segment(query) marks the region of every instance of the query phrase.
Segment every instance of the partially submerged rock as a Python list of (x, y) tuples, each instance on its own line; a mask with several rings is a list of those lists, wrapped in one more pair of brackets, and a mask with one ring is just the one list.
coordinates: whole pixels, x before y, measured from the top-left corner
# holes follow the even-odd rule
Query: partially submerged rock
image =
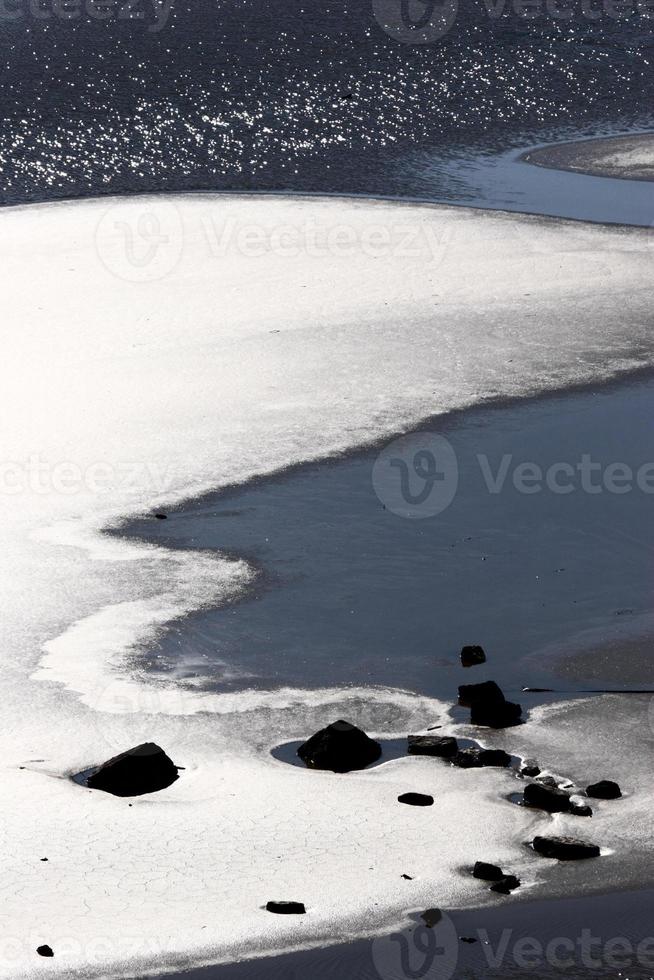
[(49, 958), (54, 957), (54, 953), (52, 949), (49, 945), (42, 945), (38, 947), (36, 951), (38, 955)]
[(480, 756), (480, 750), (473, 748), (467, 748), (457, 752), (451, 761), (454, 766), (465, 769), (478, 768), (482, 767)]
[(521, 775), (531, 778), (539, 776), (541, 772), (541, 769), (538, 762), (533, 759), (527, 759), (523, 761), (520, 771)]
[(503, 728), (512, 726), (521, 722), (522, 709), (520, 705), (506, 700), (500, 687), (492, 681), (471, 685), (460, 685), (459, 690), (459, 700), (461, 704), (470, 706), (472, 724), (495, 728)]
[(571, 799), (570, 808), (570, 812), (572, 815), (584, 817), (593, 817), (593, 809), (588, 805)]
[(365, 768), (379, 759), (382, 753), (381, 745), (360, 729), (345, 721), (340, 720), (317, 732), (298, 749), (298, 755), (308, 768), (344, 773)]
[(481, 764), (485, 767), (510, 767), (512, 759), (510, 755), (503, 750), (499, 749), (479, 749)]
[(522, 707), (518, 704), (506, 700), (500, 703), (484, 704), (476, 702), (471, 705), (471, 724), (497, 729), (511, 727), (521, 723)]
[(496, 893), (507, 895), (513, 891), (520, 887), (521, 882), (515, 875), (506, 875), (500, 880), (491, 885), (490, 890)]
[(452, 764), (458, 767), (463, 768), (498, 767), (509, 767), (511, 764), (511, 756), (503, 750), (491, 749), (468, 748), (459, 751), (452, 760)]
[(461, 660), (462, 666), (468, 668), (473, 666), (480, 665), (486, 662), (486, 656), (482, 647), (477, 645), (469, 645), (463, 647), (461, 653)]
[(559, 837), (549, 838), (536, 836), (533, 841), (533, 849), (544, 857), (561, 860), (580, 860), (600, 857), (600, 848), (596, 845), (569, 837)]
[(178, 769), (162, 748), (154, 743), (143, 743), (109, 760), (92, 773), (87, 780), (87, 786), (92, 789), (98, 789), (120, 797), (127, 797), (143, 795), (165, 789), (178, 779)]
[(442, 919), (442, 914), (441, 910), (433, 908), (434, 909), (429, 909), (421, 913), (421, 917), (425, 924), (429, 928), (434, 928)]
[(451, 758), (457, 753), (458, 749), (457, 739), (451, 737), (427, 735), (408, 735), (408, 753), (414, 755), (424, 755), (445, 758)]
[(466, 706), (471, 706), (474, 702), (487, 703), (504, 702), (504, 695), (500, 687), (493, 681), (488, 681), (474, 684), (460, 685), (458, 689), (460, 703)]
[(524, 794), (524, 800), (527, 805), (539, 808), (550, 813), (570, 812), (570, 795), (564, 791), (559, 789), (537, 783), (532, 783), (525, 787)]
[(288, 901), (269, 901), (266, 906), (267, 911), (275, 914), (288, 915), (301, 915), (306, 914), (306, 909), (303, 903)]
[(411, 792), (398, 796), (398, 802), (408, 805), (422, 807), (432, 806), (434, 804), (434, 800), (433, 796), (412, 792)]
[(613, 781), (603, 780), (597, 783), (589, 785), (586, 790), (587, 797), (606, 800), (613, 800), (621, 798), (622, 794), (619, 785)]
[(488, 863), (477, 861), (474, 866), (473, 871), (473, 876), (481, 880), (496, 882), (502, 880), (505, 876), (501, 868), (497, 866)]

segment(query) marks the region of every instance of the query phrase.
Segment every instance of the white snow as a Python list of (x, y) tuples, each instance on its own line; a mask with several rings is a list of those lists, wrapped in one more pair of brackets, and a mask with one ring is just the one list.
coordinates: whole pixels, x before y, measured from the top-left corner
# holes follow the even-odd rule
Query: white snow
[[(281, 691), (210, 695), (145, 679), (138, 654), (166, 621), (237, 594), (252, 574), (245, 563), (203, 552), (178, 554), (102, 536), (101, 528), (215, 488), (372, 441), (433, 415), (499, 395), (519, 395), (609, 375), (651, 360), (652, 254), (646, 232), (459, 209), (356, 201), (196, 195), (34, 206), (0, 211), (4, 345), (0, 368), (3, 401), (0, 490), (5, 503), (2, 526), (3, 767), (0, 932), (0, 976), (93, 975), (243, 955), (380, 930), (418, 906), (470, 904), (484, 899), (478, 883), (452, 872), (478, 857), (499, 859), (517, 871), (528, 858), (521, 846), (537, 819), (502, 800), (513, 784), (505, 773), (453, 771), (426, 760), (400, 760), (347, 778), (306, 772), (271, 759), (267, 750), (344, 715), (376, 732), (404, 734), (437, 722), (445, 706), (397, 691)], [(169, 791), (129, 803), (83, 789), (67, 777), (145, 738), (157, 740), (185, 770)], [(276, 919), (259, 908), (270, 898), (304, 900), (310, 913), (301, 920)], [(395, 804), (397, 794), (410, 788), (434, 793), (437, 807), (421, 811)], [(55, 948), (53, 961), (35, 956), (41, 942)]]

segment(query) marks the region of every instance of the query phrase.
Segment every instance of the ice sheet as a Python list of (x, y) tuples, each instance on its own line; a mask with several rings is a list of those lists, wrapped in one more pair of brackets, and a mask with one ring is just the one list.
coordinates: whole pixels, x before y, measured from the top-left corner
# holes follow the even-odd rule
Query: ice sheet
[[(0, 535), (4, 558), (2, 623), (4, 773), (0, 976), (81, 975), (241, 955), (380, 930), (412, 908), (480, 902), (479, 884), (453, 873), (481, 856), (519, 867), (528, 859), (521, 844), (535, 819), (504, 801), (511, 777), (494, 772), (458, 772), (420, 760), (395, 760), (370, 772), (341, 778), (287, 767), (268, 756), (269, 749), (344, 715), (376, 732), (402, 734), (439, 721), (445, 706), (398, 691), (338, 691), (289, 690), (215, 695), (146, 681), (147, 641), (164, 623), (201, 605), (232, 600), (253, 575), (243, 560), (201, 552), (182, 555), (102, 536), (102, 528), (215, 488), (382, 438), (433, 415), (499, 395), (521, 395), (605, 376), (651, 361), (651, 253), (647, 232), (447, 208), (313, 199), (199, 196), (87, 202), (12, 209), (0, 212), (3, 312), (1, 487), (7, 503)], [(79, 788), (67, 776), (145, 738), (157, 740), (185, 770), (176, 784), (155, 797), (129, 803)], [(273, 918), (259, 908), (271, 897), (305, 901), (310, 912), (302, 921)], [(432, 791), (438, 805), (421, 813), (394, 803), (399, 791)], [(44, 942), (56, 949), (53, 961), (39, 959), (34, 948)], [(400, 874), (414, 872), (410, 891)]]

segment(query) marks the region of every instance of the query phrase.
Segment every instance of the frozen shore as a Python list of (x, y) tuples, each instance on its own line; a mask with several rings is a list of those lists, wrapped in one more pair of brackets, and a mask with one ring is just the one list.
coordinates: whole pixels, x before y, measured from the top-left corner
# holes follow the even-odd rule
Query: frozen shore
[(522, 159), (526, 162), (544, 167), (603, 177), (650, 181), (654, 180), (654, 134), (646, 133), (633, 135), (584, 140), (569, 143), (555, 144), (525, 153)]
[[(377, 734), (399, 735), (447, 720), (446, 705), (398, 691), (276, 691), (210, 695), (146, 681), (138, 666), (158, 628), (197, 607), (236, 598), (252, 575), (245, 562), (200, 551), (185, 555), (105, 537), (100, 529), (221, 486), (377, 440), (430, 416), (492, 397), (523, 395), (608, 376), (651, 362), (652, 255), (647, 232), (460, 209), (312, 199), (195, 196), (48, 205), (1, 211), (6, 344), (0, 372), (5, 399), (2, 486), (11, 515), (1, 529), (5, 557), (3, 639), (4, 852), (0, 976), (98, 975), (225, 959), (383, 931), (412, 908), (477, 904), (481, 891), (459, 868), (488, 853), (536, 883), (548, 869), (522, 848), (534, 828), (551, 822), (506, 803), (511, 777), (493, 772), (455, 772), (423, 760), (394, 760), (363, 774), (339, 777), (285, 767), (268, 750), (344, 715)], [(164, 793), (129, 802), (81, 789), (68, 776), (146, 738), (158, 741), (185, 771)], [(304, 900), (310, 914), (291, 924), (261, 911), (269, 898)], [(397, 794), (409, 790), (431, 792), (438, 809), (421, 815), (395, 805)], [(632, 855), (650, 853), (641, 832), (643, 798), (619, 811), (636, 816)], [(625, 830), (609, 812), (598, 821), (608, 843)], [(541, 727), (537, 716), (520, 735), (536, 751)], [(545, 746), (555, 766), (562, 747), (551, 733)], [(34, 953), (42, 942), (56, 950), (47, 964)], [(400, 875), (416, 871), (410, 892)]]

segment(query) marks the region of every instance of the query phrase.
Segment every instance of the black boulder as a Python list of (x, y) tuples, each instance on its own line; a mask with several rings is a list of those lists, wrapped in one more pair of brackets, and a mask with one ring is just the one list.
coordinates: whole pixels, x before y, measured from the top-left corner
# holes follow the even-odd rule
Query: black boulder
[(434, 803), (434, 799), (432, 796), (413, 792), (409, 792), (398, 797), (398, 802), (408, 805), (422, 807), (432, 806)]
[(350, 723), (341, 720), (334, 723), (316, 733), (298, 749), (298, 755), (308, 768), (344, 773), (365, 768), (379, 759), (382, 753), (380, 744), (367, 736), (365, 732)]
[(456, 753), (458, 748), (456, 739), (452, 737), (425, 735), (410, 735), (408, 738), (408, 753), (412, 755), (424, 755), (445, 758), (452, 758)]
[(542, 809), (550, 813), (569, 812), (571, 804), (569, 794), (557, 788), (553, 788), (536, 783), (532, 783), (527, 786), (524, 791), (524, 802), (530, 806)]
[(464, 646), (461, 652), (461, 660), (462, 666), (468, 668), (474, 666), (480, 665), (486, 662), (486, 656), (482, 647), (477, 645), (471, 645), (467, 646)]
[(618, 784), (609, 780), (604, 780), (595, 784), (589, 785), (586, 790), (587, 797), (606, 800), (613, 800), (621, 798), (622, 794)]
[(152, 793), (166, 788), (178, 779), (178, 769), (162, 749), (154, 743), (144, 743), (107, 761), (88, 777), (87, 784), (88, 788), (101, 790), (120, 797), (129, 797)]
[(533, 842), (533, 847), (536, 852), (547, 858), (562, 860), (581, 860), (600, 857), (600, 848), (596, 845), (568, 837), (560, 837), (552, 838), (536, 837)]

